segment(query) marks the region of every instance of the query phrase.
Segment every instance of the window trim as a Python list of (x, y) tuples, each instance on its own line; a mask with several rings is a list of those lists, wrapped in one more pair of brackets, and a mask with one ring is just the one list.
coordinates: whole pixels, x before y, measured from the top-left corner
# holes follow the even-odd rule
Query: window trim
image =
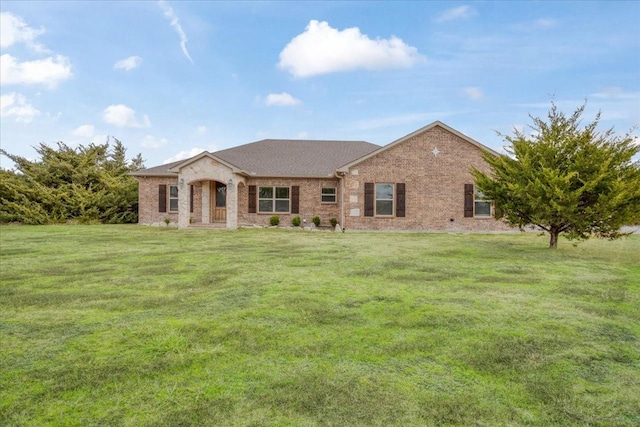
[[(387, 217), (387, 218), (395, 216), (395, 205), (396, 203), (395, 199), (396, 193), (395, 183), (383, 182), (379, 183), (374, 183), (374, 216), (377, 217)], [(378, 185), (386, 185), (390, 186), (392, 191), (390, 199), (378, 199), (378, 193), (377, 189)], [(391, 205), (390, 214), (378, 214), (378, 200), (383, 201), (390, 201)]]
[[(179, 211), (179, 187), (176, 185), (169, 185), (168, 187), (169, 191), (167, 192), (168, 208), (168, 212), (172, 212), (174, 213)], [(171, 205), (172, 200), (176, 200), (176, 205), (175, 209), (172, 209), (172, 203)], [(176, 197), (172, 197), (172, 188), (175, 188), (176, 193)]]
[[(257, 195), (257, 200), (256, 213), (261, 214), (291, 214), (291, 209), (292, 193), (291, 186), (264, 185), (262, 186), (257, 186), (256, 197)], [(261, 210), (260, 202), (264, 200), (268, 200), (272, 202), (272, 211), (265, 211)], [(276, 211), (276, 201), (282, 201), (287, 200), (287, 211)], [(272, 188), (272, 197), (268, 198), (260, 197), (261, 189), (265, 188)], [(286, 188), (288, 197), (286, 198), (277, 198), (277, 188)]]
[[(473, 210), (474, 218), (488, 218), (492, 217), (492, 201), (486, 198), (482, 192), (478, 190), (476, 185), (474, 185), (474, 189)], [(488, 214), (477, 214), (477, 206), (479, 203), (488, 204), (489, 211)]]
[[(337, 202), (337, 187), (322, 187), (321, 190), (321, 203), (324, 204), (336, 204)], [(333, 190), (333, 194), (325, 194), (324, 191), (326, 189)], [(334, 201), (325, 201), (324, 198), (327, 197), (332, 197)]]

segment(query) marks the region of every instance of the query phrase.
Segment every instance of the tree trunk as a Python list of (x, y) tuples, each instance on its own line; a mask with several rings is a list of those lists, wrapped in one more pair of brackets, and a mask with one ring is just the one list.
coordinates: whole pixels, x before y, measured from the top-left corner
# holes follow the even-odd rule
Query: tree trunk
[(559, 232), (557, 228), (556, 227), (552, 227), (549, 231), (550, 237), (550, 241), (549, 248), (552, 249), (557, 249), (557, 247)]

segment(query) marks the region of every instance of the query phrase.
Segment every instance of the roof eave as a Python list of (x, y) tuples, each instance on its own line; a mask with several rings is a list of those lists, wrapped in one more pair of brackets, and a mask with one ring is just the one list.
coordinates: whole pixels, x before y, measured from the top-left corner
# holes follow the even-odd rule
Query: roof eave
[(136, 171), (128, 173), (128, 175), (135, 177), (176, 177), (178, 173), (171, 173), (163, 172), (165, 173), (160, 172), (156, 173), (145, 173), (145, 170), (139, 170), (141, 171)]
[(295, 179), (330, 179), (335, 178), (335, 174), (333, 173), (328, 174), (324, 175), (282, 175), (270, 174), (262, 175), (250, 173), (246, 175), (251, 178), (258, 178), (262, 179), (267, 178)]

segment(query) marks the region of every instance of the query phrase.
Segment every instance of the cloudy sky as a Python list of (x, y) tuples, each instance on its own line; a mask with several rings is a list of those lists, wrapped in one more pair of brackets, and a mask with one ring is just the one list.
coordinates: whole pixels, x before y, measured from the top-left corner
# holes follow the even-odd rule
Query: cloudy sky
[[(123, 141), (131, 157), (140, 152), (149, 167), (206, 151), (214, 151), (266, 138), (365, 140), (382, 146), (438, 119), (497, 151), (505, 144), (495, 131), (507, 133), (531, 123), (528, 115), (545, 116), (552, 98), (568, 114), (588, 99), (586, 120), (602, 111), (601, 125), (623, 134), (640, 122), (640, 2), (318, 2), (193, 2), (183, 1), (45, 2), (1, 1), (1, 94), (0, 146), (10, 153), (35, 158), (34, 144), (61, 141), (72, 146), (104, 142), (109, 135)], [(12, 167), (3, 156), (0, 167)]]

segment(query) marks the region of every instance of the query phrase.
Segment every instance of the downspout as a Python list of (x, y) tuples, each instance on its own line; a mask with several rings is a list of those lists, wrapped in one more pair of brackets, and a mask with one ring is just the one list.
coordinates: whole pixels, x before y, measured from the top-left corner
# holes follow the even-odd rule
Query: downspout
[(344, 182), (344, 177), (345, 173), (336, 171), (335, 175), (340, 179), (341, 188), (340, 207), (340, 225), (343, 231), (346, 229), (345, 219), (344, 202), (344, 195), (345, 191)]

